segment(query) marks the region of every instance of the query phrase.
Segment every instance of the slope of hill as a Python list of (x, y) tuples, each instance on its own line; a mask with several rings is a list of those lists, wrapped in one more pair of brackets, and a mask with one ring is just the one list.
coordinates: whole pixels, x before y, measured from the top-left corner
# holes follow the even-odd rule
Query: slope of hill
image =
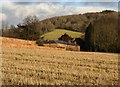
[(49, 30), (51, 31), (54, 26), (54, 29), (58, 29), (56, 28), (62, 29), (75, 31), (80, 32), (85, 32), (87, 27), (88, 27), (89, 23), (94, 21), (95, 20), (104, 18), (102, 17), (105, 16), (112, 16), (110, 17), (118, 16), (118, 12), (107, 10), (104, 11), (104, 9), (102, 12), (98, 12), (94, 13), (94, 12), (82, 14), (70, 15), (62, 16), (54, 17), (40, 21), (41, 26), (44, 26), (40, 28), (43, 28), (44, 30), (44, 28)]
[[(2, 84), (5, 85), (16, 85), (20, 84), (29, 85), (36, 85), (40, 84), (49, 85), (95, 85), (93, 84), (100, 85), (118, 85), (118, 54), (109, 53), (105, 53), (85, 52), (74, 52), (62, 50), (54, 49), (43, 47), (39, 47), (39, 48), (34, 45), (34, 42), (31, 42), (31, 45), (27, 45), (30, 47), (30, 46), (34, 46), (36, 47), (31, 49), (24, 47), (19, 47), (19, 45), (21, 45), (17, 42), (21, 42), (21, 44), (25, 46), (28, 42), (23, 40), (19, 40), (8, 38), (2, 38), (3, 42), (3, 44), (1, 44), (2, 50)], [(18, 47), (14, 47), (13, 45), (17, 45)], [(8, 46), (11, 44), (12, 42), (12, 46)], [(7, 45), (3, 45), (6, 44), (7, 42)]]
[[(3, 36), (12, 37), (18, 38), (25, 39), (35, 40), (39, 38), (39, 34), (41, 34), (41, 35), (48, 32), (52, 31), (56, 29), (61, 29), (74, 31), (86, 33), (85, 32), (90, 23), (91, 22), (92, 22), (99, 19), (103, 19), (104, 15), (105, 17), (112, 16), (110, 17), (118, 16), (118, 12), (110, 11), (109, 10), (107, 11), (92, 13), (87, 13), (83, 14), (71, 15), (61, 16), (49, 18), (38, 22), (32, 21), (33, 24), (26, 23), (25, 24), (23, 20), (23, 23), (19, 25), (17, 29), (13, 29), (15, 28), (8, 30), (3, 30)], [(104, 26), (105, 26), (105, 24), (101, 25)], [(108, 27), (108, 29), (110, 28), (112, 27)], [(99, 25), (98, 28), (100, 27)], [(33, 28), (34, 26), (34, 30)], [(29, 20), (29, 17), (28, 18)], [(25, 25), (26, 24), (28, 25)]]
[(66, 33), (67, 34), (71, 36), (73, 38), (81, 37), (85, 34), (84, 33), (78, 32), (67, 30), (59, 29), (55, 29), (57, 30), (54, 30), (50, 32), (44, 34), (39, 37), (44, 37), (45, 40), (58, 40), (58, 38), (62, 36), (62, 35)]

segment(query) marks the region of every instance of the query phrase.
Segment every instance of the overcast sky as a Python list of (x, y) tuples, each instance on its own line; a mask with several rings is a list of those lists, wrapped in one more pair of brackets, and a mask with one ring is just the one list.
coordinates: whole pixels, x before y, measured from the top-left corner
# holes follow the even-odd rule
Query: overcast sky
[(86, 2), (89, 0), (33, 0), (29, 0), (29, 2), (26, 0), (2, 0), (4, 1), (0, 1), (0, 23), (2, 23), (2, 21), (7, 21), (9, 25), (18, 25), (16, 24), (21, 23), (24, 18), (30, 15), (36, 15), (41, 20), (51, 17), (64, 15), (81, 14), (88, 12), (98, 12), (104, 10), (113, 10), (118, 11), (118, 0), (97, 0), (97, 2), (93, 2), (96, 0), (90, 0), (88, 1), (90, 2)]

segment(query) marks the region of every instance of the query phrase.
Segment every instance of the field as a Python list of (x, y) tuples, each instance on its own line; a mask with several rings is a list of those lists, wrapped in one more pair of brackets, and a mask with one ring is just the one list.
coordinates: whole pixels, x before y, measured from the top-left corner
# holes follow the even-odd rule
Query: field
[(16, 39), (10, 38), (0, 38), (3, 42), (3, 44), (1, 44), (2, 50), (2, 84), (7, 85), (18, 85), (16, 84), (33, 85), (39, 84), (48, 85), (66, 85), (64, 84), (71, 85), (118, 85), (118, 54), (106, 53), (85, 52), (81, 52), (67, 51), (59, 49), (52, 48), (46, 47), (40, 47), (35, 45), (35, 42)]
[(68, 30), (59, 29), (55, 29), (54, 31), (46, 33), (40, 36), (40, 37), (44, 37), (45, 40), (58, 40), (59, 37), (61, 37), (61, 35), (65, 34), (65, 33), (69, 35), (73, 38), (82, 37), (84, 34), (80, 32), (76, 32)]

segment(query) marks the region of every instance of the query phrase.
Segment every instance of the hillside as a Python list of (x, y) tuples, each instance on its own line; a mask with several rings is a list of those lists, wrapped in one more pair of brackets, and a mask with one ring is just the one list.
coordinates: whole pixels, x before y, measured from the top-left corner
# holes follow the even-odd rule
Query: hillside
[(58, 40), (58, 38), (62, 36), (62, 35), (66, 33), (67, 34), (71, 36), (72, 38), (76, 38), (79, 37), (83, 38), (84, 33), (71, 31), (69, 30), (58, 29), (54, 30), (50, 32), (44, 34), (39, 37), (44, 37), (45, 40)]
[(103, 12), (98, 12), (94, 13), (94, 12), (82, 14), (78, 14), (74, 15), (75, 14), (71, 15), (61, 16), (49, 18), (44, 20), (40, 21), (40, 25), (44, 27), (42, 27), (40, 27), (44, 29), (45, 27), (45, 32), (47, 28), (47, 31), (51, 30), (50, 31), (59, 28), (57, 29), (62, 29), (74, 31), (81, 32), (85, 32), (87, 27), (89, 26), (90, 22), (92, 22), (96, 20), (101, 19), (105, 16), (107, 17), (108, 16), (114, 17), (118, 17), (118, 12), (106, 10), (101, 11)]
[(118, 21), (119, 23), (120, 21), (118, 17), (118, 13), (114, 13), (114, 12), (112, 13), (103, 13), (104, 15), (99, 14), (97, 15), (91, 14), (90, 18), (91, 17), (94, 16), (95, 18), (95, 20), (89, 24), (89, 25), (86, 30), (85, 35), (85, 41), (87, 45), (86, 45), (88, 50), (91, 51), (107, 52), (112, 52), (117, 53), (115, 52), (120, 52), (119, 36), (119, 33), (118, 33), (120, 30)]
[[(66, 85), (64, 84), (71, 85), (118, 85), (118, 54), (108, 53), (88, 52), (74, 52), (44, 47), (39, 47), (34, 44), (35, 43), (31, 41), (19, 40), (21, 39), (5, 38), (1, 37), (0, 39), (2, 39), (3, 43), (1, 44), (2, 50), (2, 84), (7, 85), (24, 85), (35, 85), (39, 84), (50, 85)], [(29, 44), (29, 45), (26, 44), (30, 43)]]
[[(61, 29), (74, 31), (79, 32), (85, 33), (86, 30), (90, 23), (96, 20), (101, 19), (102, 21), (103, 17), (111, 17), (109, 18), (113, 17), (112, 21), (115, 17), (118, 17), (118, 12), (112, 11), (101, 11), (103, 12), (89, 13), (81, 14), (71, 15), (61, 16), (49, 18), (41, 21), (35, 21), (40, 19), (36, 19), (38, 18), (36, 16), (35, 19), (30, 16), (31, 17), (25, 18), (29, 20), (34, 19), (33, 21), (30, 21), (30, 23), (24, 23), (24, 20), (23, 23), (18, 24), (18, 28), (14, 29), (15, 28), (8, 30), (3, 30), (3, 36), (10, 37), (19, 38), (24, 39), (35, 40), (39, 38), (39, 35), (43, 35), (42, 34), (50, 32), (56, 29)], [(105, 26), (105, 24), (102, 24), (102, 26)], [(101, 26), (97, 26), (98, 28)], [(110, 28), (112, 27), (108, 27), (108, 29)], [(109, 24), (109, 19), (108, 22)]]

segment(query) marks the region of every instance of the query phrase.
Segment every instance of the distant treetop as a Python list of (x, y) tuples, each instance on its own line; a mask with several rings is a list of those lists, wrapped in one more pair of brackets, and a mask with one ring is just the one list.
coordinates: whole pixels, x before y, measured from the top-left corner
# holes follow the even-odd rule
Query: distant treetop
[(107, 13), (116, 12), (114, 10), (104, 10), (100, 13)]

